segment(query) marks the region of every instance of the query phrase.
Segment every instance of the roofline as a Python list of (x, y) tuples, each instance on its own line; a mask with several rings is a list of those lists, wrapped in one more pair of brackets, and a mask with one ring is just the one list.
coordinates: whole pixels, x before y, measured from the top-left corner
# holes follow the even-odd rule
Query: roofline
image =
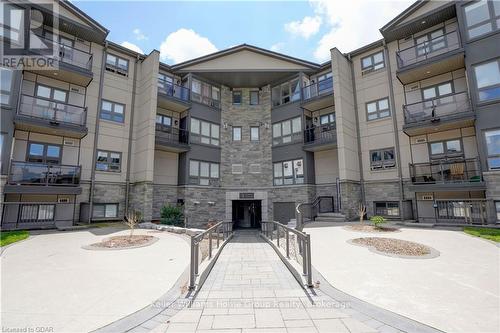
[(74, 4), (71, 2), (67, 0), (59, 0), (59, 3), (67, 9), (72, 12), (78, 16), (82, 16), (86, 19), (91, 23), (106, 33), (106, 37), (108, 35), (110, 31), (94, 19), (88, 15)]
[(351, 57), (356, 56), (363, 53), (376, 48), (384, 46), (384, 38), (377, 40), (369, 44), (367, 44), (361, 47), (350, 52), (344, 54), (344, 56)]
[(214, 59), (237, 52), (246, 49), (270, 56), (287, 61), (293, 62), (299, 64), (309, 67), (312, 69), (318, 69), (321, 67), (319, 64), (286, 55), (258, 47), (248, 44), (241, 44), (236, 46), (193, 59), (171, 66), (171, 70), (179, 70), (186, 66), (193, 65), (210, 60)]
[(391, 27), (397, 23), (410, 15), (425, 4), (425, 3), (429, 1), (430, 0), (418, 0), (412, 4), (398, 15), (386, 24), (381, 28), (379, 30), (382, 34), (382, 32), (387, 30)]

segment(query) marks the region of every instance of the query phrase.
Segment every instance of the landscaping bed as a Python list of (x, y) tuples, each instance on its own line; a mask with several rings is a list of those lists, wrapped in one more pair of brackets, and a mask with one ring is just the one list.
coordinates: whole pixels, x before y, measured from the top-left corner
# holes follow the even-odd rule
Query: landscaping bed
[(356, 245), (367, 247), (371, 250), (376, 253), (405, 258), (428, 257), (434, 257), (438, 255), (437, 251), (425, 245), (418, 243), (398, 239), (378, 237), (364, 237), (350, 240), (349, 243)]
[(102, 249), (103, 250), (124, 249), (128, 249), (147, 246), (152, 244), (158, 240), (158, 238), (153, 236), (147, 235), (136, 235), (130, 236), (115, 236), (107, 238), (100, 242), (91, 244), (83, 248), (87, 249), (96, 250)]

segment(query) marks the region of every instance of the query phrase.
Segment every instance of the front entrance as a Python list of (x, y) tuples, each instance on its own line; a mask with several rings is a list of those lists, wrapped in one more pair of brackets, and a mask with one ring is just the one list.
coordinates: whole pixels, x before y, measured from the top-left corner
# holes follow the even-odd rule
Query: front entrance
[(260, 228), (261, 216), (261, 200), (232, 200), (232, 218), (235, 228)]

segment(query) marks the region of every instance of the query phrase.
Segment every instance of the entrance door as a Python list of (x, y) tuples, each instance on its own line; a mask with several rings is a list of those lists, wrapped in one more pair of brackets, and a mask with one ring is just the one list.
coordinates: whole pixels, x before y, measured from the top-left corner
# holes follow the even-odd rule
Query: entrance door
[(234, 226), (236, 228), (259, 228), (261, 220), (261, 201), (257, 200), (234, 200), (232, 203), (232, 214)]

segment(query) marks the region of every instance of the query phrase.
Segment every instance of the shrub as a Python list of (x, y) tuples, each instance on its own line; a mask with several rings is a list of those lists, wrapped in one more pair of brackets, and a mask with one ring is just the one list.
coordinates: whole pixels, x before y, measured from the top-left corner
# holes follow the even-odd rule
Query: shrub
[(168, 204), (164, 206), (163, 206), (160, 213), (161, 218), (160, 223), (163, 224), (177, 226), (183, 226), (184, 220), (184, 218), (183, 211), (181, 206)]
[(374, 225), (376, 228), (380, 228), (382, 225), (383, 224), (387, 222), (387, 221), (384, 217), (380, 216), (374, 216), (370, 218), (370, 220)]

